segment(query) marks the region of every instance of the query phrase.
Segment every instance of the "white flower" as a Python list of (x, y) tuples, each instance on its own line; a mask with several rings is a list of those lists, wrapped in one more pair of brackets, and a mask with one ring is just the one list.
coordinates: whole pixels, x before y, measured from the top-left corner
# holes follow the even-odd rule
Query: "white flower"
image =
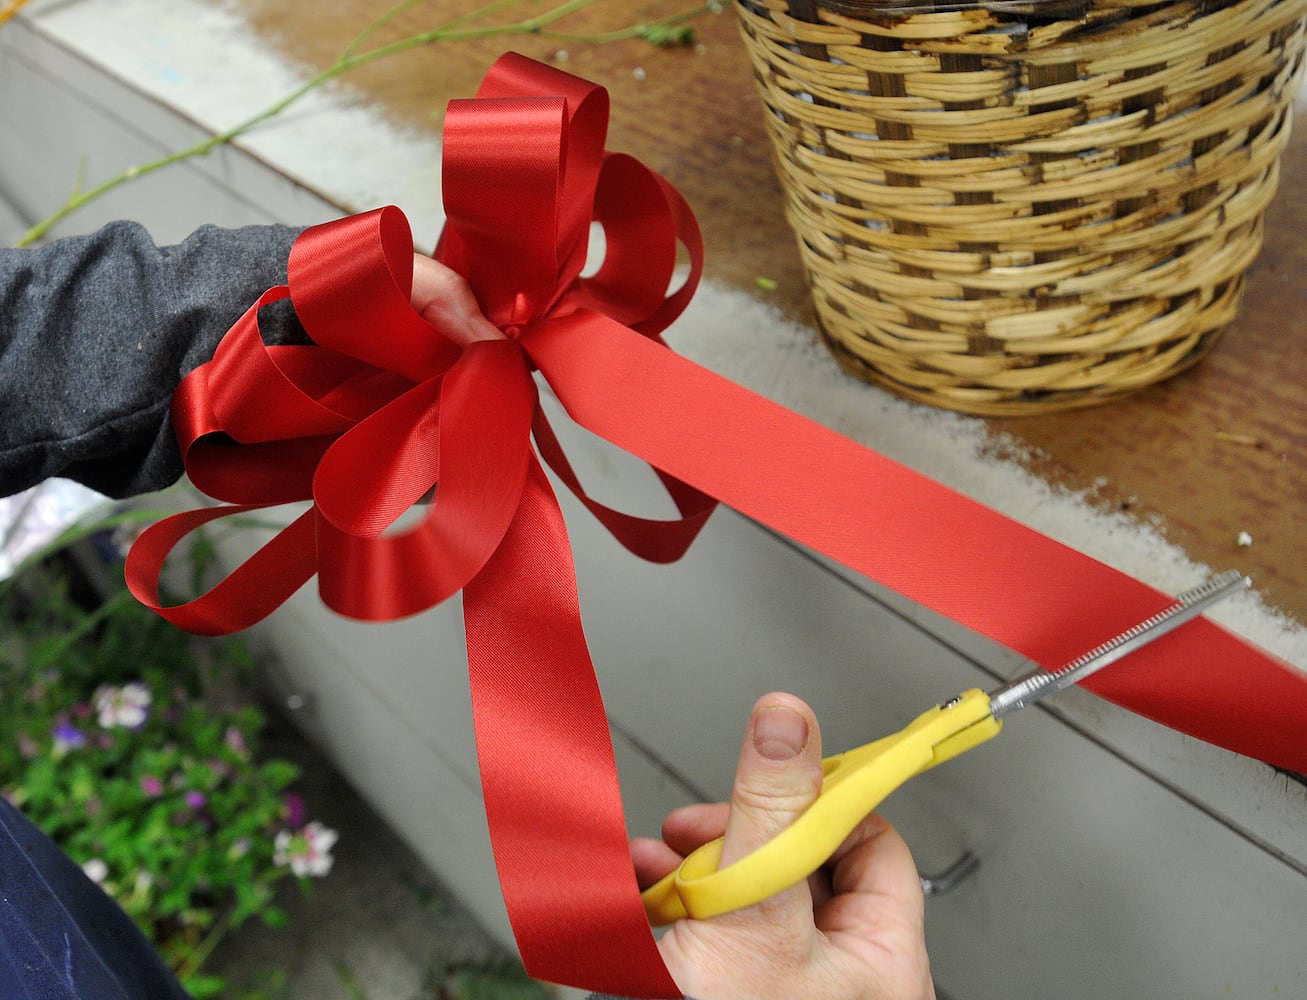
[(94, 882), (98, 884), (102, 884), (108, 875), (108, 866), (101, 858), (91, 858), (82, 865), (82, 869), (87, 876)]
[(151, 699), (151, 694), (148, 686), (140, 682), (131, 682), (120, 688), (103, 687), (96, 693), (95, 704), (100, 726), (107, 729), (116, 727), (132, 729), (139, 728), (146, 720)]
[(303, 877), (307, 876), (322, 877), (328, 875), (334, 860), (330, 852), (338, 837), (338, 833), (317, 821), (311, 821), (298, 831), (283, 830), (278, 832), (274, 841), (274, 864), (281, 866), (289, 865), (296, 876)]

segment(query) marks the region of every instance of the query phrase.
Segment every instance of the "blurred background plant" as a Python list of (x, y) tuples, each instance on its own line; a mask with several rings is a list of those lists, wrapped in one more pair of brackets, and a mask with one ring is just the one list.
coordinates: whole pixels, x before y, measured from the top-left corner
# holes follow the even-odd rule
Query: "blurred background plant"
[[(397, 848), (321, 755), (306, 744), (286, 718), (262, 710), (268, 695), (246, 639), (199, 639), (174, 628), (135, 602), (122, 583), (121, 553), (139, 528), (164, 516), (175, 503), (165, 492), (154, 508), (119, 508), (64, 481), (52, 481), (0, 512), (0, 792), (49, 835), (135, 920), (196, 999), (299, 1000), (298, 979), (305, 971), (296, 949), (322, 950), (343, 931), (339, 894), (357, 892), (361, 881), (390, 883), (388, 905), (432, 935), (426, 960), (409, 959), (421, 984), (402, 995), (413, 1000), (551, 1000), (555, 990), (528, 977), (518, 962), (491, 943)], [(189, 594), (201, 592), (214, 566), (216, 533), (194, 533), (185, 556), (164, 581)], [(309, 817), (306, 798), (347, 823), (356, 871), (344, 870), (340, 886), (313, 882), (333, 870), (336, 831)], [(346, 1000), (381, 1000), (376, 988), (342, 956), (323, 958), (334, 970), (335, 987)], [(231, 530), (268, 529), (269, 523), (232, 518)], [(268, 939), (267, 928), (284, 928), (283, 934)]]
[(297, 766), (259, 753), (265, 715), (244, 695), (252, 658), (243, 640), (199, 640), (184, 634), (137, 604), (112, 571), (96, 587), (68, 542), (89, 535), (101, 554), (110, 546), (105, 531), (74, 529), (25, 562), (20, 572), (0, 585), (0, 618), (6, 625), (0, 644), (0, 791), (69, 854), (138, 924), (194, 997), (229, 996), (222, 977), (205, 971), (205, 960), (225, 935), (255, 917), (274, 928), (286, 919), (274, 899), (274, 884), (297, 876), (303, 885), (330, 870), (334, 832), (307, 817), (303, 800), (293, 792)]

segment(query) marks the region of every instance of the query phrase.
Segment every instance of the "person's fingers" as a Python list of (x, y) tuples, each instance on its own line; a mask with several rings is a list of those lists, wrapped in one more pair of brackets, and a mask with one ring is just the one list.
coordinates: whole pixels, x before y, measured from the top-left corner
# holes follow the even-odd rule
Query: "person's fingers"
[(677, 868), (685, 857), (662, 841), (651, 838), (634, 838), (630, 845), (632, 860), (639, 887), (643, 890), (652, 885)]
[(726, 803), (700, 803), (675, 809), (665, 819), (662, 830), (662, 840), (651, 838), (633, 838), (630, 844), (633, 864), (635, 868), (639, 885), (643, 889), (656, 882), (680, 865), (684, 858), (704, 844), (723, 835), (729, 807)]
[(854, 830), (832, 857), (833, 885), (836, 892), (872, 892), (902, 900), (915, 900), (922, 896), (920, 878), (907, 843), (885, 818), (876, 813), (870, 813)]
[(415, 253), (411, 304), (422, 317), (449, 339), (461, 346), (480, 340), (503, 339), (505, 335), (484, 316), (470, 287), (464, 277), (446, 266), (420, 253)]
[[(659, 942), (678, 985), (690, 995), (751, 996), (795, 995), (779, 983), (804, 969), (812, 956), (815, 930), (811, 898), (806, 881), (751, 906), (704, 921), (679, 921)], [(805, 703), (789, 694), (768, 694), (753, 707), (739, 756), (720, 863), (724, 866), (742, 858), (780, 833), (808, 808), (820, 792), (822, 777), (819, 734), (815, 716)], [(664, 833), (678, 834), (690, 829), (701, 835), (712, 813), (699, 812), (669, 819)]]
[(908, 846), (890, 824), (878, 815), (869, 815), (835, 855), (831, 881), (836, 894), (814, 911), (816, 925), (830, 943), (850, 955), (875, 965), (882, 992), (876, 995), (932, 1000), (935, 996), (924, 936), (924, 901), (920, 880)]
[(810, 806), (820, 792), (822, 778), (819, 729), (813, 712), (803, 701), (791, 695), (775, 693), (762, 697), (753, 708), (738, 762), (721, 862), (724, 866), (746, 855), (779, 834)]
[(674, 850), (683, 855), (687, 855), (706, 843), (724, 835), (730, 808), (727, 803), (701, 803), (679, 808), (668, 814), (661, 829), (663, 841)]
[(834, 896), (829, 906), (818, 907), (817, 924), (824, 930), (853, 930), (868, 911), (897, 914), (910, 929), (919, 929), (924, 920), (924, 899), (919, 875), (907, 843), (886, 820), (874, 813), (863, 820), (832, 858), (829, 867)]

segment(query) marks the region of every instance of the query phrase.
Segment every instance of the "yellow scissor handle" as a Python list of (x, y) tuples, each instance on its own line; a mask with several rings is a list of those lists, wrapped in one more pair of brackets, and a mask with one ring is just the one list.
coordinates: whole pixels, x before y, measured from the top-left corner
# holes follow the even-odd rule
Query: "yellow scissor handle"
[(819, 798), (789, 827), (758, 850), (720, 870), (722, 838), (708, 843), (687, 857), (678, 869), (642, 893), (646, 911), (653, 925), (667, 924), (687, 916), (702, 920), (757, 903), (805, 879), (829, 859), (862, 819), (905, 781), (996, 736), (1003, 724), (990, 713), (990, 695), (974, 688), (950, 702), (930, 709), (897, 733), (823, 761), (823, 786)]

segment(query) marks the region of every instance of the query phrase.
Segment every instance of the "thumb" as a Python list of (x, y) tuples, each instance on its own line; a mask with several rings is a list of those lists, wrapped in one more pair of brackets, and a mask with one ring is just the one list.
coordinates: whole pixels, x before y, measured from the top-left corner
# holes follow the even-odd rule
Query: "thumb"
[(415, 252), (411, 295), (410, 300), (413, 307), (427, 322), (456, 344), (464, 346), (479, 340), (505, 339), (505, 335), (484, 316), (470, 286), (462, 275), (423, 254)]
[(786, 828), (814, 802), (820, 792), (822, 779), (820, 735), (815, 715), (803, 701), (789, 694), (775, 693), (762, 697), (753, 708), (738, 761), (721, 861), (723, 867), (757, 849)]

